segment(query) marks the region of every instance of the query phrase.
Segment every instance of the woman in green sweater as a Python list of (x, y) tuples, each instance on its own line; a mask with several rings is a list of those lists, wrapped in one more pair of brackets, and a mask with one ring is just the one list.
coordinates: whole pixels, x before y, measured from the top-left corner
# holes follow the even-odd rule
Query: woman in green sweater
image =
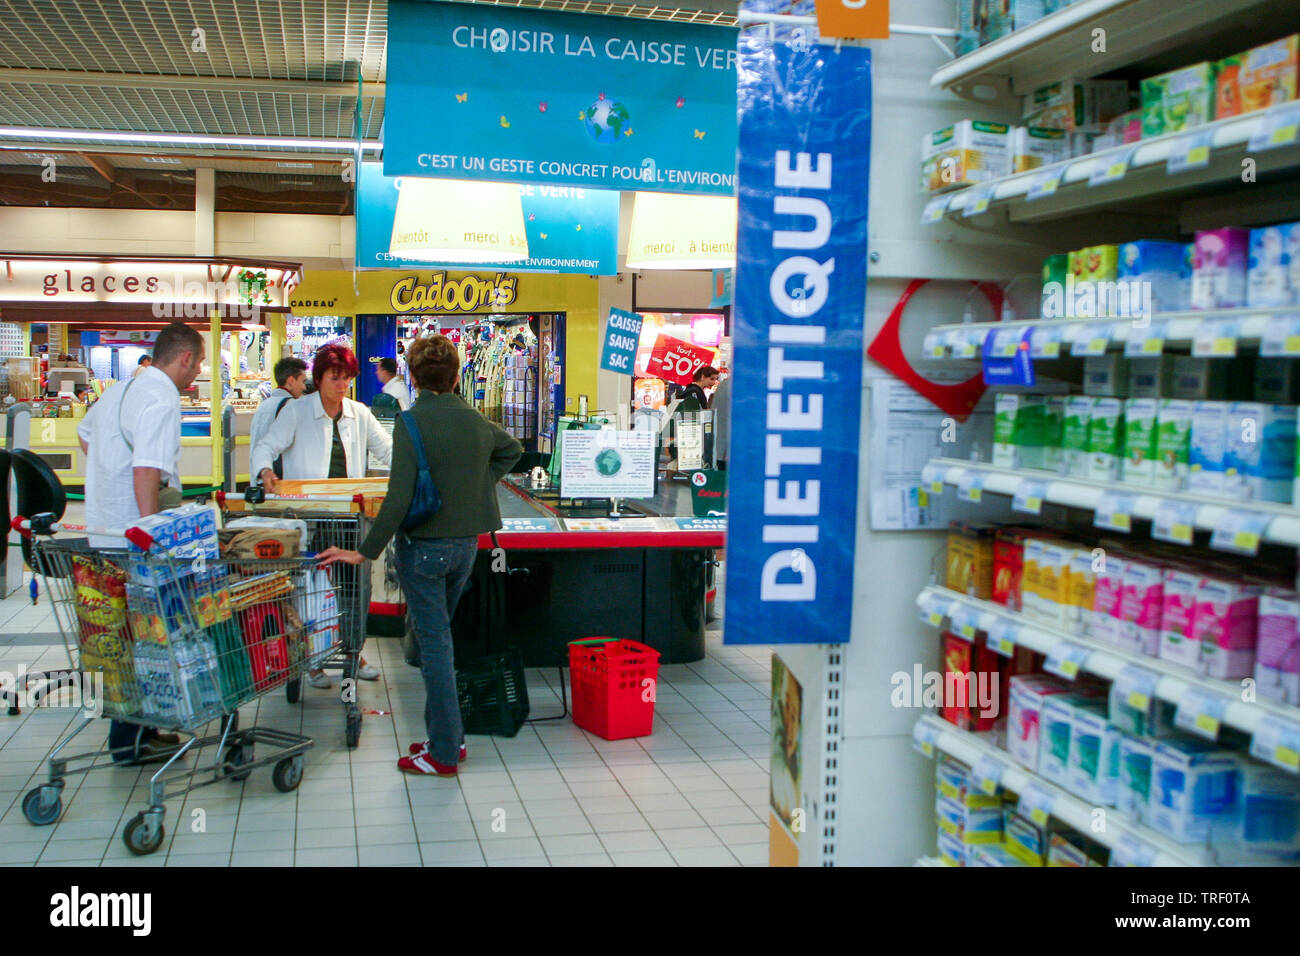
[(522, 445), (500, 427), (487, 421), (454, 393), (461, 369), (456, 349), (446, 337), (436, 335), (416, 340), (407, 353), (408, 366), (420, 392), (412, 409), (442, 506), (426, 523), (399, 533), (413, 497), (418, 468), (415, 451), (403, 416), (394, 427), (391, 474), (387, 494), (377, 517), (359, 551), (331, 548), (319, 555), (322, 567), (340, 561), (358, 565), (365, 558), (375, 560), (396, 533), (397, 571), (420, 650), (427, 698), (425, 712), (428, 740), (411, 744), (409, 755), (399, 758), (398, 769), (413, 773), (453, 777), (464, 754), (463, 735), (456, 690), (450, 622), (477, 555), (478, 536), (502, 527), (496, 496), (496, 485), (522, 455)]

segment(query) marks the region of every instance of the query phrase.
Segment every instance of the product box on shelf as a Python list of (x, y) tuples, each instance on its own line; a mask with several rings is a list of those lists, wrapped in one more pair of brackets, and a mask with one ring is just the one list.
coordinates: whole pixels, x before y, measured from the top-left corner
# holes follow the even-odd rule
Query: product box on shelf
[(1248, 855), (1277, 864), (1293, 864), (1300, 860), (1300, 780), (1293, 774), (1278, 768), (1242, 758), (1241, 765), (1242, 783), (1240, 821), (1237, 837), (1238, 843)]
[(1158, 455), (1157, 432), (1157, 422), (1159, 410), (1159, 400), (1155, 398), (1128, 398), (1124, 404), (1125, 438), (1124, 444), (1125, 452), (1122, 464), (1122, 480), (1126, 483), (1144, 486), (1154, 485), (1156, 461)]
[(1120, 681), (1112, 681), (1108, 691), (1108, 714), (1110, 723), (1119, 731), (1145, 738), (1156, 738), (1168, 736), (1174, 732), (1173, 707), (1151, 695), (1144, 702), (1130, 691), (1127, 697), (1122, 691)]
[(1140, 240), (1122, 244), (1119, 249), (1118, 278), (1143, 283), (1150, 291), (1152, 310), (1159, 312), (1186, 310), (1190, 302), (1190, 286), (1184, 279), (1186, 244), (1151, 240)]
[(1206, 310), (1246, 307), (1249, 265), (1250, 230), (1237, 228), (1220, 229), (1198, 231), (1195, 236), (1191, 300), (1191, 309)]
[(1297, 380), (1295, 362), (1292, 358), (1259, 356), (1255, 359), (1254, 398), (1256, 402), (1281, 405), (1296, 405)]
[(1091, 396), (1071, 395), (1066, 400), (1062, 440), (1065, 475), (1080, 478), (1087, 478), (1089, 471), (1090, 448), (1089, 443), (1089, 431), (1094, 409), (1099, 399)]
[(1044, 8), (1045, 0), (990, 0), (979, 5), (984, 12), (980, 25), (980, 42), (985, 45), (1041, 19), (1045, 14)]
[(1228, 412), (1225, 472), (1225, 492), (1235, 498), (1246, 498), (1289, 504), (1292, 500), (1292, 492), (1296, 462), (1296, 412), (1294, 407), (1240, 402), (1229, 406)]
[(1220, 119), (1267, 108), (1295, 99), (1297, 95), (1297, 79), (1300, 72), (1300, 37), (1294, 34), (1221, 60), (1217, 65), (1215, 117)]
[(1094, 607), (1089, 626), (1089, 637), (1118, 647), (1122, 641), (1122, 624), (1121, 617), (1124, 573), (1129, 559), (1107, 551), (1104, 561), (1095, 574), (1094, 593)]
[(937, 798), (945, 796), (955, 799), (960, 799), (966, 792), (970, 768), (966, 764), (947, 754), (940, 754), (935, 763), (935, 774)]
[(1086, 357), (1084, 361), (1083, 388), (1085, 395), (1096, 397), (1127, 397), (1128, 385), (1129, 361), (1118, 353), (1113, 352), (1103, 355)]
[(1256, 688), (1259, 697), (1300, 706), (1300, 597), (1295, 592), (1271, 588), (1259, 597), (1257, 652), (1255, 672)]
[(1116, 808), (1144, 823), (1150, 811), (1150, 800), (1155, 741), (1124, 732), (1121, 736), (1119, 747), (1119, 773), (1116, 792)]
[(1147, 560), (1128, 559), (1125, 564), (1120, 601), (1120, 649), (1155, 657), (1159, 653), (1163, 599), (1163, 568)]
[(1040, 615), (1043, 602), (1039, 594), (1039, 579), (1044, 543), (1044, 539), (1035, 535), (1025, 537), (1022, 555), (1021, 597), (1022, 612), (1028, 617), (1036, 618)]
[(1027, 866), (1036, 867), (1045, 867), (1050, 834), (1058, 830), (1060, 825), (1049, 822), (1049, 827), (1042, 827), (1017, 812), (1008, 814), (1004, 821), (1004, 846), (1008, 852)]
[(1119, 249), (1117, 245), (1107, 244), (1089, 247), (1084, 251), (1083, 262), (1083, 280), (1096, 283), (1105, 282), (1114, 282), (1118, 278), (1119, 258)]
[(1000, 656), (990, 649), (982, 642), (975, 644), (949, 632), (944, 632), (942, 640), (944, 659), (945, 681), (941, 711), (943, 719), (962, 729), (980, 732), (991, 730), (1001, 713), (1000, 690)]
[(1000, 529), (996, 534), (994, 540), (994, 575), (992, 593), (992, 601), (1019, 612), (1022, 608), (1022, 586), (1024, 539), (1021, 533), (1013, 529)]
[(1228, 385), (1228, 374), (1233, 365), (1229, 361), (1178, 355), (1173, 357), (1170, 398), (1191, 401), (1207, 400), (1213, 397), (1222, 397)]
[(1068, 789), (1070, 750), (1075, 708), (1090, 700), (1079, 693), (1064, 693), (1051, 696), (1044, 700), (1040, 714), (1040, 746), (1036, 773), (1048, 781)]
[(1006, 124), (967, 119), (924, 136), (922, 143), (922, 189), (933, 192), (956, 186), (990, 181), (1008, 176), (1011, 169), (1010, 142), (1010, 127)]
[(1041, 600), (1037, 608), (1039, 618), (1052, 627), (1064, 628), (1068, 622), (1067, 605), (1070, 597), (1069, 578), (1073, 549), (1068, 543), (1057, 540), (1045, 540), (1041, 554), (1038, 577), (1038, 593)]
[(964, 867), (967, 847), (960, 838), (953, 836), (940, 828), (938, 832), (937, 847), (940, 860), (946, 865), (956, 867)]
[(1003, 819), (999, 801), (996, 806), (972, 807), (945, 796), (938, 799), (936, 805), (937, 822), (940, 830), (968, 844), (1000, 843), (1002, 839), (1002, 829)]
[(980, 44), (980, 35), (979, 22), (977, 15), (980, 5), (976, 0), (958, 0), (956, 31), (957, 29), (956, 52), (959, 57), (974, 51)]
[(1024, 116), (1029, 125), (1073, 131), (1086, 127), (1095, 127), (1108, 122), (1129, 109), (1130, 95), (1127, 80), (1096, 80), (1078, 81), (1066, 79), (1037, 89), (1025, 97)]
[(995, 399), (995, 408), (993, 454), (993, 465), (1004, 468), (1039, 467), (1041, 454), (1034, 455), (1034, 450), (1041, 447), (1042, 433), (1042, 422), (1046, 409), (1045, 396), (1014, 393), (999, 393)]
[(1176, 399), (1161, 400), (1158, 412), (1156, 447), (1156, 457), (1152, 485), (1159, 490), (1179, 491), (1186, 485), (1189, 463), (1190, 439), (1194, 402)]
[(1127, 393), (1128, 398), (1140, 398), (1161, 399), (1169, 393), (1172, 375), (1172, 362), (1170, 357), (1162, 355), (1133, 358), (1128, 360)]
[(1007, 748), (1012, 758), (1032, 772), (1038, 768), (1042, 710), (1045, 701), (1051, 696), (1069, 692), (1070, 688), (1065, 682), (1050, 675), (1038, 674), (1028, 674), (1013, 677), (1010, 682), (1010, 696), (1007, 738)]
[(1091, 549), (1074, 547), (1069, 554), (1067, 605), (1065, 609), (1065, 629), (1077, 635), (1087, 634), (1091, 628), (1094, 614), (1096, 586), (1095, 558)]
[(1074, 707), (1070, 743), (1068, 778), (1068, 789), (1081, 798), (1095, 805), (1110, 806), (1114, 804), (1118, 770), (1119, 732), (1109, 724), (1107, 704), (1103, 699)]
[(1063, 436), (1066, 402), (1066, 395), (1049, 395), (1046, 400), (1041, 433), (1041, 462), (1039, 466), (1044, 470), (1055, 472), (1061, 472), (1064, 463)]
[(1123, 400), (1116, 398), (1098, 398), (1093, 406), (1088, 432), (1089, 452), (1087, 478), (1092, 481), (1111, 482), (1118, 480), (1124, 451), (1124, 433), (1125, 425)]
[(1293, 261), (1293, 251), (1300, 247), (1300, 222), (1252, 229), (1250, 235), (1247, 287), (1247, 298), (1249, 307), (1277, 307), (1290, 305), (1297, 300), (1297, 290), (1292, 284), (1292, 273), (1300, 264)]
[(1020, 173), (1069, 159), (1069, 144), (1064, 130), (1032, 126), (1012, 127), (1010, 142), (1011, 164), (1011, 173)]
[(1200, 646), (1200, 669), (1210, 676), (1221, 679), (1250, 677), (1254, 674), (1257, 637), (1259, 598), (1263, 588), (1234, 579), (1203, 576), (1198, 585), (1193, 623), (1193, 636)]
[(1105, 848), (1077, 833), (1061, 831), (1050, 834), (1047, 861), (1047, 867), (1076, 867), (1103, 866), (1106, 855)]
[(968, 865), (972, 867), (1023, 867), (1028, 865), (1013, 854), (1002, 844), (972, 846), (968, 855)]
[(1157, 742), (1154, 747), (1149, 812), (1144, 822), (1158, 832), (1181, 844), (1203, 843), (1212, 830), (1231, 827), (1236, 811), (1240, 785), (1240, 766), (1237, 754), (1211, 742), (1188, 738), (1177, 738)]
[(1215, 94), (1215, 69), (1213, 63), (1204, 62), (1142, 80), (1141, 85), (1143, 116), (1143, 139), (1186, 130), (1208, 123), (1214, 118)]
[(1224, 493), (1226, 482), (1228, 430), (1228, 403), (1215, 401), (1198, 401), (1195, 406), (1192, 418), (1189, 451), (1188, 488), (1194, 492), (1218, 495)]
[(1173, 567), (1165, 568), (1164, 576), (1161, 633), (1158, 656), (1163, 660), (1196, 669), (1200, 659), (1200, 646), (1193, 629), (1197, 593), (1200, 582), (1200, 573), (1196, 570)]
[(993, 534), (991, 529), (957, 522), (951, 522), (947, 538), (947, 572), (946, 585), (949, 589), (984, 600), (990, 600), (992, 596), (993, 574)]

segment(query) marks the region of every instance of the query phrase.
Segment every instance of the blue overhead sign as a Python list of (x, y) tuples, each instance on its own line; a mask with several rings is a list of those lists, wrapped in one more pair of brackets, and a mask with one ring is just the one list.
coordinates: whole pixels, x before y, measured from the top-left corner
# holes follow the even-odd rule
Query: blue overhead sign
[(389, 0), (384, 165), (385, 174), (584, 186), (620, 190), (646, 189), (683, 193), (734, 194), (736, 174), (736, 32), (734, 28), (511, 8), (505, 6)]
[(601, 369), (631, 376), (635, 374), (635, 363), (643, 320), (640, 315), (611, 307), (607, 321), (600, 365)]

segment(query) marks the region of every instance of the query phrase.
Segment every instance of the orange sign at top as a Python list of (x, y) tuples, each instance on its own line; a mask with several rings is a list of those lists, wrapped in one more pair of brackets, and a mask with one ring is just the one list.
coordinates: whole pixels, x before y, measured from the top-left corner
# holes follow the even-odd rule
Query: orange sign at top
[(885, 39), (889, 37), (889, 0), (815, 0), (819, 36), (824, 38)]

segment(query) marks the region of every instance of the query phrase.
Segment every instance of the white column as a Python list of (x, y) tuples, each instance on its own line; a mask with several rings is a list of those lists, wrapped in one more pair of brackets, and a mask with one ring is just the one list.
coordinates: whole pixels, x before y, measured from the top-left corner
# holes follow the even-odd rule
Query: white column
[(215, 169), (211, 167), (198, 167), (195, 172), (194, 255), (200, 257), (215, 257)]

